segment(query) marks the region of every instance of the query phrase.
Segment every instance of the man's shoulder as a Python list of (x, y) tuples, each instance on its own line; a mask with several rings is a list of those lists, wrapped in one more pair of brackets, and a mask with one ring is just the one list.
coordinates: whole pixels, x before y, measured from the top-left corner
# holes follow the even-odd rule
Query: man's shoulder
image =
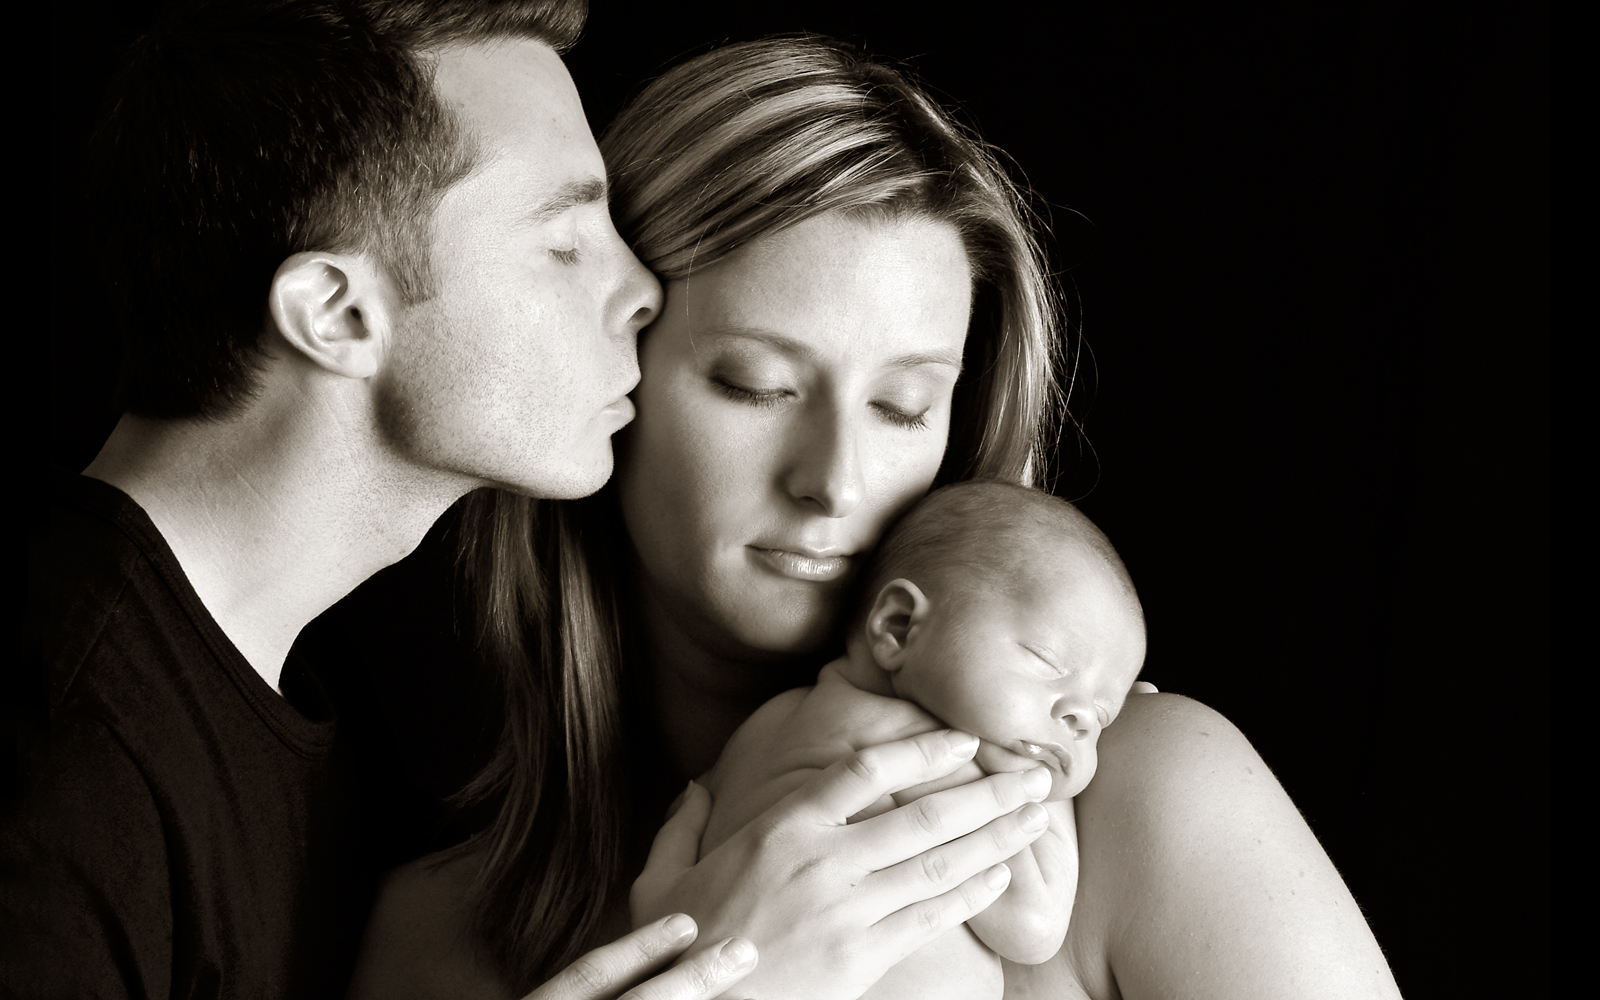
[(139, 519), (149, 522), (133, 499), (110, 485), (88, 477), (51, 468), (47, 474), (44, 486), (27, 504), (28, 583), (30, 600), (36, 596), (63, 600), (83, 593), (85, 586), (101, 580), (120, 580), (145, 554), (148, 540), (141, 537)]
[[(105, 683), (141, 685), (140, 668), (206, 652), (192, 615), (177, 593), (181, 572), (162, 538), (136, 503), (124, 493), (96, 479), (53, 470), (33, 505), (28, 526), (28, 578), (23, 642), (29, 674), (25, 698), (53, 713), (86, 685)], [(116, 660), (114, 672), (95, 671), (94, 664), (101, 660)], [(140, 656), (143, 644), (157, 647), (149, 656)]]

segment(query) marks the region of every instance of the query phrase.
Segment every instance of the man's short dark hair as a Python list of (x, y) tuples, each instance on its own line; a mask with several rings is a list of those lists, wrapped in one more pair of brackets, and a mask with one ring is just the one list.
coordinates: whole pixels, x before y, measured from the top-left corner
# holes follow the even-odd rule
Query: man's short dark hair
[(123, 334), (124, 360), (119, 402), (128, 411), (155, 417), (224, 417), (255, 390), (270, 282), (285, 258), (302, 251), (367, 252), (389, 271), (407, 304), (434, 294), (427, 251), (429, 221), (442, 191), (472, 170), (474, 149), (432, 90), (431, 73), (419, 50), (506, 37), (536, 38), (563, 52), (575, 42), (587, 15), (587, 0), (361, 0), (191, 0), (172, 4), (156, 28), (135, 42), (108, 95), (108, 114), (94, 141), (95, 195), (105, 270)]

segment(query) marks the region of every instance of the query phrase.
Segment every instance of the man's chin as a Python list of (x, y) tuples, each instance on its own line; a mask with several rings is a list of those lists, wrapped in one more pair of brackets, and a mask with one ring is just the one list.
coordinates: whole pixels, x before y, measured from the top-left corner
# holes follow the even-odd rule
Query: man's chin
[(601, 454), (595, 455), (591, 461), (581, 463), (576, 462), (561, 468), (544, 468), (501, 481), (493, 481), (487, 484), (515, 493), (539, 499), (574, 500), (594, 494), (611, 478), (614, 462), (608, 437)]

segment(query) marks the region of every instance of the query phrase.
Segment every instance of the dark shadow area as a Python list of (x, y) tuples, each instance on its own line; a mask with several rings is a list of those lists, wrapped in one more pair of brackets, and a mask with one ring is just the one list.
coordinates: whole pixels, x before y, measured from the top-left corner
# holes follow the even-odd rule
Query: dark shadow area
[[(589, 32), (568, 61), (597, 130), (648, 75), (713, 41), (802, 29), (834, 34), (908, 63), (1024, 171), (1057, 233), (1053, 248), (1087, 344), (1073, 403), (1093, 450), (1067, 433), (1058, 492), (1077, 499), (1119, 547), (1143, 595), (1152, 632), (1146, 678), (1219, 708), (1242, 728), (1289, 790), (1360, 901), (1407, 997), (1547, 994), (1549, 977), (1549, 41), (1545, 4), (1162, 5), (1005, 3), (982, 6), (982, 17), (931, 18), (925, 5), (803, 2), (631, 6), (594, 0)], [(51, 297), (63, 309), (44, 337), (49, 373), (35, 388), (37, 459), (81, 468), (109, 430), (117, 351), (101, 291), (81, 262), (95, 230), (81, 203), (84, 141), (113, 55), (142, 21), (139, 6), (101, 4), (54, 13), (51, 65)]]

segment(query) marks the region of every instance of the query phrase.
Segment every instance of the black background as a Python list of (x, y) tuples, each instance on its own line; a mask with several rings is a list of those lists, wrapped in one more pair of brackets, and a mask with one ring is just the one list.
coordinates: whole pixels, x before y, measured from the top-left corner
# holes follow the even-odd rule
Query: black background
[[(598, 129), (649, 74), (711, 41), (802, 29), (833, 34), (902, 60), (1015, 160), (1053, 221), (1055, 261), (1074, 296), (1090, 353), (1073, 400), (1090, 447), (1069, 443), (1057, 492), (1077, 499), (1119, 546), (1142, 592), (1152, 632), (1146, 678), (1215, 706), (1241, 726), (1288, 789), (1353, 889), (1408, 996), (1543, 995), (1549, 987), (1549, 43), (1546, 5), (1357, 3), (1192, 5), (987, 2), (935, 17), (924, 4), (804, 2), (628, 5), (595, 0), (588, 32), (568, 62)], [(18, 335), (48, 354), (48, 376), (34, 384), (37, 458), (81, 468), (115, 422), (108, 403), (116, 364), (101, 294), (80, 264), (96, 233), (81, 205), (83, 144), (113, 55), (143, 21), (146, 4), (57, 5), (51, 18), (50, 319)]]

